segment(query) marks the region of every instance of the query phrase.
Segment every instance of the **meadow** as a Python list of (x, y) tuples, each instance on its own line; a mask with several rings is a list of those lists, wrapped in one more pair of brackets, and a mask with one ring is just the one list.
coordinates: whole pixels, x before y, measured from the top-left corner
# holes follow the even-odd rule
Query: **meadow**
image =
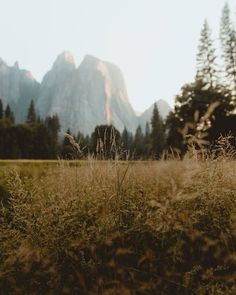
[(99, 161), (92, 159), (84, 161), (0, 161), (0, 294), (8, 295), (13, 294), (110, 294), (199, 294), (236, 294), (236, 162), (232, 151), (222, 150), (216, 157), (199, 155), (197, 151), (187, 154), (184, 159), (173, 159), (157, 161)]

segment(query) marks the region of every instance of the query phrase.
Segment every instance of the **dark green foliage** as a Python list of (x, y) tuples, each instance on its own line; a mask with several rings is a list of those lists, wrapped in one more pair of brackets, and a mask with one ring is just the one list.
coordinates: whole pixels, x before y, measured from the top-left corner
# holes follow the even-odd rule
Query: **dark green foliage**
[(139, 125), (136, 130), (134, 138), (133, 146), (134, 150), (134, 154), (135, 158), (139, 159), (142, 158), (144, 151), (144, 137), (141, 126)]
[(101, 125), (97, 126), (92, 134), (92, 145), (94, 154), (96, 158), (103, 159), (113, 159), (116, 157), (117, 153), (120, 148), (120, 142), (121, 138), (120, 133), (114, 126), (110, 125)]
[[(201, 120), (215, 102), (219, 102), (219, 106), (217, 106), (209, 116), (207, 120), (207, 126), (205, 126), (203, 132), (211, 130), (219, 123), (223, 124), (224, 120), (229, 116), (233, 108), (231, 102), (231, 94), (225, 87), (218, 85), (212, 88), (207, 88), (207, 83), (201, 80), (197, 80), (194, 82), (186, 85), (182, 87), (181, 92), (176, 98), (176, 103), (173, 112), (167, 117), (166, 127), (168, 131), (167, 144), (173, 148), (177, 148), (180, 152), (184, 152), (186, 149), (186, 135), (195, 135), (199, 126), (199, 129)], [(210, 133), (212, 134), (206, 138), (211, 142), (218, 138), (213, 138), (214, 131)]]
[(151, 136), (152, 152), (154, 157), (158, 159), (159, 158), (160, 158), (163, 152), (165, 145), (165, 138), (164, 125), (161, 117), (160, 116), (158, 108), (156, 102), (154, 105), (153, 113), (151, 121), (152, 130), (151, 132)]
[(128, 128), (125, 127), (122, 133), (121, 138), (121, 158), (125, 160), (126, 159), (130, 159), (132, 157), (133, 151), (133, 134), (126, 129)]
[(5, 159), (53, 159), (57, 157), (58, 153), (58, 143), (59, 121), (57, 116), (49, 117), (44, 122), (42, 121), (36, 120), (36, 116), (33, 101), (29, 109), (28, 120), (28, 124), (14, 124), (14, 115), (9, 105), (5, 108), (4, 117), (0, 121), (0, 158)]
[(2, 120), (4, 116), (4, 112), (2, 100), (0, 98), (0, 120)]
[(35, 101), (31, 100), (29, 108), (28, 107), (28, 112), (26, 121), (28, 124), (32, 123), (36, 123), (37, 119), (36, 111), (35, 110), (34, 102)]
[(5, 139), (0, 141), (0, 158), (5, 159), (53, 159), (57, 157), (57, 144), (55, 139), (52, 135), (49, 129), (43, 124), (36, 124), (32, 125), (22, 124), (17, 125), (11, 125), (3, 127), (0, 127), (0, 137)]
[(145, 158), (149, 159), (151, 156), (152, 148), (151, 133), (150, 129), (150, 125), (147, 121), (146, 125), (144, 139), (144, 154)]
[(9, 105), (7, 105), (5, 111), (5, 119), (11, 123), (12, 124), (14, 124), (15, 120), (14, 114), (11, 110), (11, 109)]

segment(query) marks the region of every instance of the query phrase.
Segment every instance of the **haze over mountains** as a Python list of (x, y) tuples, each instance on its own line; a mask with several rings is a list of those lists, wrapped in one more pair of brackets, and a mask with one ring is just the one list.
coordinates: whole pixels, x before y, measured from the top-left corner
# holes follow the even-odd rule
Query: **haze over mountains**
[[(49, 115), (58, 114), (61, 126), (61, 131), (65, 131), (69, 128), (74, 133), (80, 131), (86, 134), (90, 134), (98, 124), (114, 124), (121, 132), (125, 125), (128, 130), (134, 132), (139, 124), (144, 128), (147, 121), (150, 121), (152, 113), (153, 105), (147, 110), (138, 116), (130, 104), (124, 78), (119, 68), (111, 63), (103, 61), (95, 57), (89, 55), (85, 56), (80, 65), (76, 67), (72, 53), (65, 51), (58, 56), (51, 69), (44, 77), (41, 84), (37, 82), (29, 71), (19, 69), (18, 62), (11, 68), (2, 60), (0, 60), (0, 97), (5, 105), (9, 104), (14, 112), (17, 122), (24, 122), (31, 99), (35, 102), (36, 109), (41, 117), (44, 118)], [(156, 102), (164, 119), (171, 109), (167, 102), (160, 100)]]

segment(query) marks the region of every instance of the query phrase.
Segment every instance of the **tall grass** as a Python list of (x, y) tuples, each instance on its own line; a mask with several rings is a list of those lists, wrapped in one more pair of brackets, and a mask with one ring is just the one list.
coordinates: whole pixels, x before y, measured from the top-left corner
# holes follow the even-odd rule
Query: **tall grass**
[(18, 166), (6, 168), (4, 174), (4, 185), (0, 191), (0, 294), (170, 294), (236, 294), (236, 258), (235, 254), (236, 238), (236, 163), (232, 156), (232, 151), (218, 148), (216, 157), (204, 156), (199, 161), (199, 151), (194, 151), (181, 161), (176, 159), (154, 162), (97, 161), (91, 158), (85, 165), (71, 166), (65, 161), (54, 166), (36, 167), (37, 174)]

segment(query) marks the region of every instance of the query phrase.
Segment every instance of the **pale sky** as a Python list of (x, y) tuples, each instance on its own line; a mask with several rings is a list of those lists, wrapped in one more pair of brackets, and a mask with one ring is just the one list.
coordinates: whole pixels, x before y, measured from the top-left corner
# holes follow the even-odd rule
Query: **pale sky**
[[(200, 32), (204, 19), (207, 18), (215, 39), (218, 38), (221, 13), (225, 0), (0, 0), (0, 55), (10, 66), (17, 60), (22, 68), (29, 69), (39, 82), (45, 73), (49, 70), (57, 56), (64, 50), (69, 50), (73, 54), (78, 65), (86, 54), (91, 54), (104, 60), (109, 61), (119, 66), (124, 74), (131, 103), (136, 110), (143, 111), (158, 99), (164, 99), (173, 105), (174, 97), (179, 91), (183, 84), (192, 80), (195, 73), (195, 59)], [(236, 0), (229, 0), (233, 19), (236, 20)]]

